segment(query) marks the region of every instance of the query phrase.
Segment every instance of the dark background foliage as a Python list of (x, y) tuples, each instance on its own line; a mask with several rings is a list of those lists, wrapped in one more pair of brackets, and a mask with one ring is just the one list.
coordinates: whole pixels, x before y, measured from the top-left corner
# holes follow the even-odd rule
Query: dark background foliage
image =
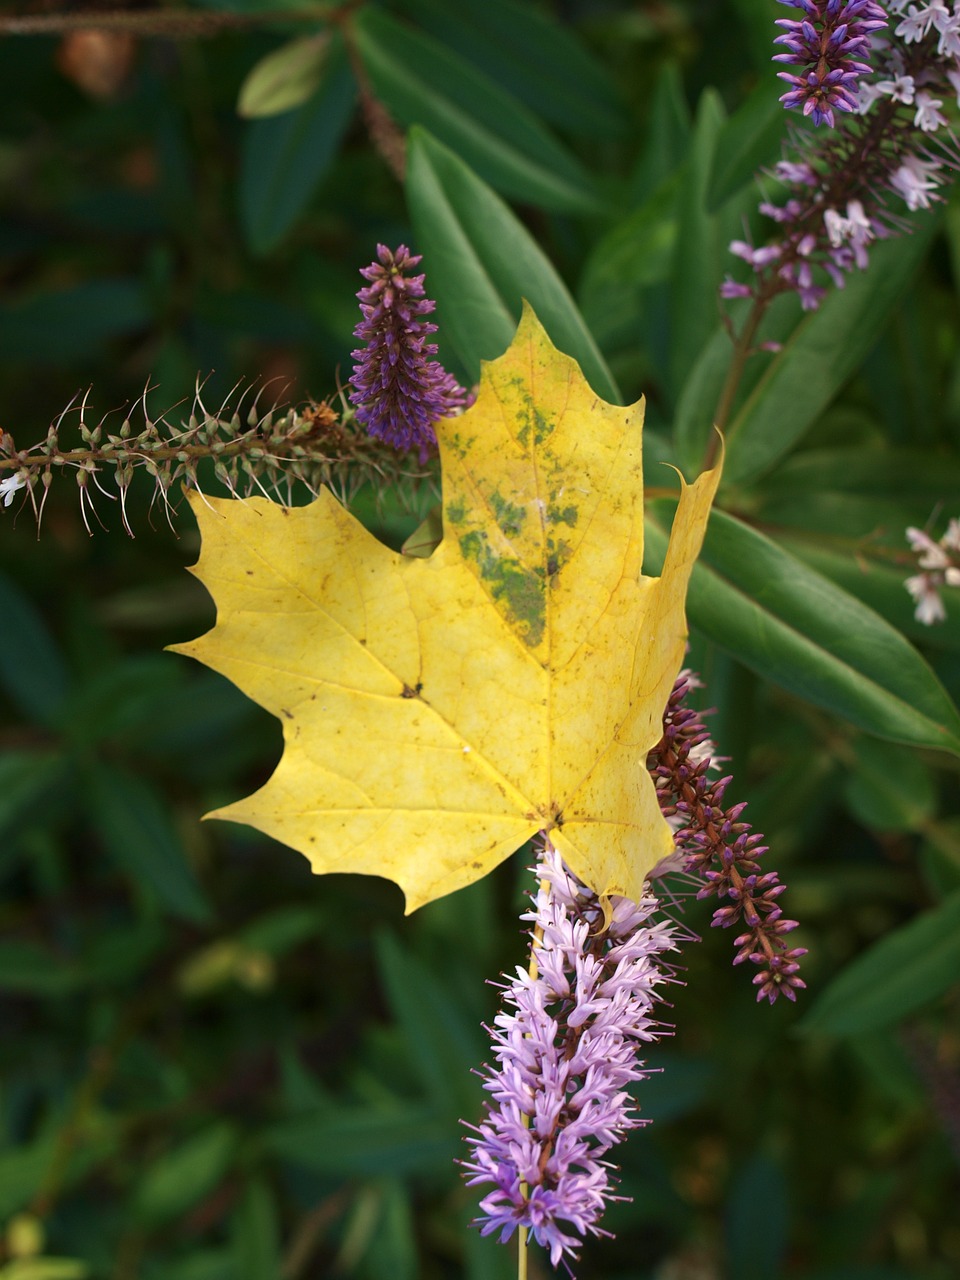
[[(521, 961), (522, 854), (488, 880), (405, 919), (399, 893), (384, 880), (310, 876), (302, 858), (251, 831), (198, 818), (264, 782), (280, 754), (280, 727), (218, 677), (162, 650), (212, 623), (209, 599), (185, 572), (199, 546), (185, 505), (169, 529), (145, 474), (133, 482), (130, 541), (106, 496), (88, 537), (71, 473), (55, 475), (39, 536), (20, 498), (0, 515), (0, 1213), (3, 1280), (269, 1280), (327, 1276), (507, 1280), (514, 1255), (467, 1228), (476, 1204), (455, 1173), (463, 1120), (479, 1115), (478, 1065), (497, 994), (486, 982)], [(89, 388), (87, 422), (147, 397), (148, 413), (192, 403), (198, 375), (214, 407), (239, 383), (292, 404), (333, 394), (348, 374), (358, 275), (380, 241), (422, 251), (449, 365), (471, 379), (526, 295), (553, 287), (522, 239), (490, 247), (470, 219), (508, 216), (540, 246), (570, 289), (625, 397), (649, 395), (649, 453), (696, 463), (700, 419), (682, 388), (715, 327), (725, 244), (757, 204), (750, 173), (776, 156), (783, 131), (768, 54), (775, 5), (407, 0), (352, 8), (351, 61), (339, 43), (311, 93), (287, 112), (244, 120), (235, 107), (246, 76), (267, 55), (345, 12), (300, 2), (295, 15), (233, 0), (191, 10), (192, 34), (143, 35), (158, 10), (131, 4), (132, 33), (0, 34), (0, 424), (23, 448)], [(801, 919), (809, 989), (796, 1007), (761, 1008), (702, 903), (686, 919), (703, 933), (667, 1015), (677, 1031), (649, 1056), (657, 1071), (637, 1094), (652, 1124), (621, 1149), (624, 1195), (606, 1223), (617, 1237), (585, 1248), (581, 1280), (944, 1280), (959, 1273), (960, 1035), (957, 1028), (960, 844), (955, 763), (895, 719), (904, 693), (887, 671), (882, 711), (856, 710), (857, 656), (837, 675), (815, 625), (830, 607), (801, 574), (805, 564), (861, 598), (921, 646), (948, 689), (960, 681), (960, 612), (935, 632), (916, 625), (904, 588), (904, 526), (960, 513), (957, 206), (887, 258), (820, 348), (824, 403), (752, 474), (748, 456), (723, 500), (734, 530), (708, 563), (740, 596), (694, 595), (692, 664), (703, 671), (713, 732), (788, 887), (788, 914)], [(411, 144), (406, 193), (389, 162), (400, 131), (371, 143), (370, 100), (438, 136)], [(357, 507), (384, 538), (400, 539), (418, 516), (365, 493)], [(769, 393), (763, 427), (773, 437), (795, 407)], [(931, 722), (950, 723), (919, 675), (916, 700)], [(483, 287), (488, 300), (465, 329), (456, 307)], [(758, 609), (783, 625), (752, 648)], [(772, 538), (779, 561), (740, 540), (753, 530)], [(44, 4), (0, 7), (0, 32), (10, 13), (51, 13)], [(76, 410), (66, 410), (61, 439), (75, 443)], [(367, 115), (356, 109), (355, 76), (366, 80)], [(799, 658), (784, 634), (815, 637)], [(449, 252), (459, 226), (474, 256)], [(515, 214), (490, 214), (491, 187)], [(868, 666), (879, 632), (859, 639)]]

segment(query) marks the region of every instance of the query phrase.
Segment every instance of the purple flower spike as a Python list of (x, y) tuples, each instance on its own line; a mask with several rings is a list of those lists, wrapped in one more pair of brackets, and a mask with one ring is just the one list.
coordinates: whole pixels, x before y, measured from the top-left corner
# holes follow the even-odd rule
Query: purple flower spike
[(779, 99), (786, 109), (798, 108), (817, 125), (825, 123), (831, 128), (835, 126), (834, 110), (856, 112), (859, 108), (859, 77), (870, 72), (870, 35), (887, 26), (887, 15), (875, 0), (779, 0), (783, 4), (801, 9), (804, 15), (800, 20), (779, 19), (775, 24), (785, 32), (774, 40), (774, 44), (783, 46), (786, 52), (775, 55), (773, 61), (793, 65), (799, 73), (780, 72), (778, 76), (793, 87)]
[(491, 1095), (485, 1118), (467, 1139), (472, 1157), (462, 1163), (468, 1185), (491, 1185), (481, 1203), (480, 1234), (498, 1233), (503, 1243), (522, 1225), (549, 1252), (552, 1265), (573, 1257), (586, 1235), (610, 1235), (597, 1225), (606, 1205), (616, 1197), (613, 1167), (602, 1156), (628, 1132), (642, 1125), (626, 1087), (646, 1075), (637, 1057), (639, 1046), (663, 1033), (652, 1014), (658, 987), (670, 979), (658, 957), (675, 949), (684, 936), (672, 922), (649, 923), (660, 904), (652, 896), (638, 903), (616, 896), (604, 904), (566, 868), (557, 852), (546, 842), (535, 872), (540, 883), (533, 910), (521, 917), (533, 923), (531, 970), (520, 969), (504, 991), (504, 1006), (491, 1031), (498, 1067), (483, 1069), (484, 1087)]
[(766, 851), (761, 833), (751, 833), (750, 824), (741, 818), (746, 804), (726, 805), (723, 797), (732, 777), (711, 780), (707, 773), (714, 765), (713, 746), (700, 713), (685, 705), (689, 690), (700, 685), (691, 672), (681, 671), (667, 704), (662, 740), (648, 756), (647, 767), (655, 781), (661, 810), (675, 831), (676, 855), (656, 873), (681, 869), (702, 883), (697, 897), (727, 899), (733, 904), (715, 909), (712, 926), (725, 928), (742, 921), (747, 929), (734, 939), (736, 965), (748, 960), (760, 969), (752, 980), (757, 987), (757, 999), (774, 1003), (781, 994), (795, 1002), (797, 991), (806, 985), (797, 973), (805, 948), (788, 948), (785, 936), (797, 927), (797, 922), (785, 919), (777, 901), (784, 890), (775, 872), (762, 873), (759, 860)]
[(418, 449), (420, 462), (424, 463), (436, 441), (433, 423), (462, 411), (469, 396), (434, 357), (438, 346), (426, 340), (438, 327), (422, 318), (435, 309), (435, 302), (424, 297), (424, 276), (407, 274), (421, 262), (421, 255), (412, 255), (406, 245), (400, 245), (395, 252), (380, 244), (377, 249), (378, 260), (360, 272), (371, 283), (357, 293), (363, 317), (353, 334), (367, 345), (352, 352), (355, 362), (349, 399), (356, 409), (356, 419), (373, 436), (385, 440), (399, 450)]

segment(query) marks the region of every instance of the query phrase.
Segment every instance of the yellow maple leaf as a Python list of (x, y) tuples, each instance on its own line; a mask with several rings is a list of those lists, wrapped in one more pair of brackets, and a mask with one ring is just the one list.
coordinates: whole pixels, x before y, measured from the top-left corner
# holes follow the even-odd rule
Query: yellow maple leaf
[(225, 675), (284, 724), (285, 752), (271, 779), (254, 795), (208, 815), (249, 824), (306, 854), (316, 872), (355, 872), (392, 877), (404, 890), (408, 911), (481, 878), (538, 831), (545, 831), (575, 874), (597, 893), (640, 897), (647, 872), (673, 847), (644, 758), (660, 737), (663, 709), (684, 656), (684, 596), (720, 473), (711, 471), (683, 489), (661, 578), (643, 577), (642, 402), (626, 409), (605, 404), (592, 392), (574, 361), (554, 348), (531, 310), (526, 310), (510, 350), (484, 367), (477, 403), (461, 416), (437, 424), (443, 479), (443, 540), (429, 558), (406, 557), (383, 546), (326, 490), (310, 506), (288, 509), (264, 499), (193, 501), (204, 541), (195, 572), (217, 601), (218, 621), (209, 633), (177, 648)]

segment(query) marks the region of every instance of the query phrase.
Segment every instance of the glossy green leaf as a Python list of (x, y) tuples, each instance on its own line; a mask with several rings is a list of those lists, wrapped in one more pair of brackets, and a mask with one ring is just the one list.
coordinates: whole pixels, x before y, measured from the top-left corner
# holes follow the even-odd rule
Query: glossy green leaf
[(354, 109), (355, 85), (341, 42), (333, 40), (319, 90), (294, 111), (250, 122), (242, 148), (239, 192), (241, 225), (252, 252), (266, 255), (280, 243), (306, 209), (318, 185), (335, 156)]
[(437, 300), (443, 338), (455, 351), (472, 382), (478, 379), (480, 360), (496, 358), (510, 345), (519, 321), (522, 299), (529, 301), (556, 346), (577, 360), (594, 390), (609, 402), (620, 403), (619, 391), (568, 290), (535, 240), (502, 200), (454, 154), (423, 130), (413, 129), (408, 150), (407, 195), (418, 244), (430, 246), (429, 290)]
[(432, 1109), (415, 1103), (387, 1110), (368, 1107), (340, 1107), (273, 1126), (264, 1133), (264, 1143), (269, 1150), (283, 1158), (316, 1172), (341, 1176), (370, 1176), (430, 1173), (446, 1169), (461, 1149), (461, 1138), (446, 1117), (438, 1117)]
[(155, 892), (165, 907), (176, 916), (198, 923), (208, 922), (211, 917), (210, 908), (198, 884), (167, 810), (156, 790), (143, 779), (120, 767), (91, 763), (87, 767), (85, 792), (92, 817), (114, 862), (136, 883)]
[(851, 1037), (898, 1021), (941, 996), (960, 982), (960, 893), (955, 893), (939, 906), (921, 914), (871, 946), (844, 969), (822, 993), (799, 1024), (801, 1031)]
[(549, 12), (529, 4), (529, 0), (460, 0), (453, 6), (446, 0), (404, 0), (404, 9), (429, 33), (544, 119), (568, 132), (591, 139), (624, 136), (627, 125), (613, 82), (606, 67), (576, 37)]
[(903, 585), (910, 568), (906, 565), (899, 567), (861, 553), (855, 543), (842, 552), (822, 545), (813, 538), (802, 538), (789, 531), (777, 533), (777, 542), (792, 554), (857, 598), (913, 641), (926, 649), (945, 649), (960, 652), (960, 602), (949, 589), (942, 594), (947, 615), (945, 622), (933, 626), (926, 625), (916, 620), (914, 602)]
[(268, 117), (288, 111), (303, 104), (320, 88), (330, 42), (329, 32), (321, 33), (289, 41), (258, 61), (245, 78), (239, 93), (237, 109), (239, 115), (246, 118)]
[(470, 165), (481, 177), (506, 195), (558, 212), (599, 213), (605, 208), (587, 171), (520, 102), (443, 45), (403, 25), (379, 9), (366, 6), (356, 22), (357, 45), (376, 95), (400, 124), (424, 126)]
[(29, 721), (50, 725), (56, 723), (68, 689), (69, 679), (63, 659), (38, 609), (13, 580), (0, 573), (0, 616), (3, 620), (3, 638), (0, 644), (0, 684), (9, 699)]
[(803, 436), (869, 353), (927, 250), (938, 221), (935, 216), (922, 219), (910, 236), (898, 237), (871, 246), (869, 270), (848, 275), (844, 290), (831, 289), (818, 311), (807, 312), (727, 426), (726, 484), (749, 482), (765, 472)]
[(134, 1208), (137, 1216), (142, 1222), (158, 1225), (177, 1217), (195, 1206), (218, 1185), (227, 1174), (232, 1164), (236, 1150), (237, 1135), (233, 1125), (227, 1122), (215, 1122), (153, 1160), (138, 1187), (134, 1199)]
[(688, 374), (711, 335), (717, 322), (717, 290), (721, 272), (721, 250), (718, 221), (707, 211), (707, 196), (717, 145), (725, 120), (722, 103), (713, 91), (706, 91), (701, 98), (687, 163), (677, 202), (678, 226), (671, 273), (670, 310), (671, 344), (669, 378), (674, 395), (678, 394)]
[(867, 827), (881, 831), (915, 831), (924, 827), (935, 814), (937, 806), (937, 791), (932, 772), (915, 753), (899, 745), (863, 737), (854, 744), (854, 758), (845, 772), (844, 795), (851, 812)]
[[(688, 596), (688, 616), (691, 623), (757, 673), (881, 738), (960, 753), (960, 714), (926, 662), (905, 639), (874, 612), (799, 561), (768, 538), (723, 511), (713, 511), (701, 558), (693, 573)], [(658, 565), (663, 555), (674, 504), (662, 500), (650, 504), (647, 525), (650, 560)]]

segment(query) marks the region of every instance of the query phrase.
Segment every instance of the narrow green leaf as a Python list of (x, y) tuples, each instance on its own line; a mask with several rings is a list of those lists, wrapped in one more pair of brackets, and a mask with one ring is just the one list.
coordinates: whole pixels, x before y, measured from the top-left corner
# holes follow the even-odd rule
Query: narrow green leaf
[(237, 109), (239, 115), (246, 118), (268, 117), (288, 111), (305, 103), (320, 87), (331, 38), (327, 31), (318, 34), (289, 41), (257, 62), (244, 80), (239, 93)]
[(855, 758), (844, 778), (844, 796), (851, 811), (865, 826), (881, 831), (915, 831), (924, 827), (934, 816), (937, 806), (937, 790), (931, 771), (915, 753), (901, 746), (869, 738), (861, 738), (854, 746)]
[(273, 1194), (265, 1180), (256, 1176), (247, 1182), (232, 1220), (231, 1242), (237, 1280), (277, 1280), (283, 1271), (280, 1247), (278, 1216)]
[(926, 648), (960, 651), (960, 600), (954, 602), (954, 592), (948, 590), (942, 594), (947, 616), (943, 623), (931, 626), (918, 622), (915, 616), (915, 603), (903, 586), (909, 567), (897, 567), (871, 558), (853, 544), (847, 551), (837, 551), (821, 545), (814, 539), (798, 537), (791, 529), (783, 532), (777, 531), (778, 544), (860, 600), (914, 642)]
[(0, 1268), (0, 1280), (84, 1280), (90, 1273), (90, 1267), (81, 1260), (55, 1257), (34, 1257), (14, 1260)]
[(678, 227), (671, 274), (670, 309), (671, 350), (669, 371), (670, 383), (674, 396), (678, 395), (688, 374), (714, 329), (717, 317), (717, 292), (721, 271), (718, 221), (707, 211), (707, 193), (717, 145), (725, 119), (723, 107), (716, 92), (709, 90), (701, 98), (686, 168), (677, 201)]
[(429, 33), (522, 102), (537, 115), (568, 132), (591, 139), (623, 136), (628, 127), (609, 70), (564, 26), (548, 12), (530, 5), (528, 0), (460, 0), (453, 6), (446, 0), (405, 0), (404, 9)]
[(734, 1179), (725, 1205), (726, 1251), (730, 1273), (739, 1280), (768, 1280), (779, 1275), (787, 1245), (788, 1195), (785, 1180), (779, 1165), (765, 1155), (759, 1154), (752, 1158)]
[[(904, 637), (868, 608), (764, 536), (728, 514), (714, 510), (701, 557), (691, 578), (687, 612), (692, 624), (750, 668), (793, 693), (883, 738), (960, 754), (960, 714), (926, 662)], [(661, 564), (675, 504), (662, 500), (649, 504), (648, 545), (652, 559)]]
[(110, 340), (146, 327), (153, 317), (142, 281), (136, 278), (116, 277), (89, 280), (63, 289), (46, 290), (0, 305), (0, 346), (6, 360), (21, 362), (29, 366), (62, 365), (91, 359)]
[(39, 612), (31, 601), (12, 580), (0, 573), (0, 615), (3, 619), (3, 639), (0, 645), (0, 683), (10, 700), (28, 720), (49, 725), (56, 723), (68, 689), (67, 671), (59, 650)]
[(134, 1211), (141, 1221), (153, 1225), (169, 1221), (192, 1208), (218, 1185), (228, 1172), (236, 1151), (237, 1136), (233, 1126), (226, 1122), (217, 1122), (209, 1125), (191, 1138), (168, 1151), (152, 1162), (134, 1197)]
[(403, 1032), (406, 1045), (422, 1082), (425, 1095), (433, 1100), (441, 1111), (446, 1110), (454, 1120), (477, 1107), (479, 1102), (478, 1081), (471, 1073), (482, 1059), (484, 1044), (478, 1026), (465, 1017), (463, 1011), (430, 968), (404, 950), (392, 935), (382, 934), (378, 940), (380, 978), (385, 988), (393, 1015)]
[(802, 1032), (852, 1036), (892, 1024), (928, 1004), (960, 982), (960, 891), (934, 909), (925, 912), (870, 947), (842, 971), (815, 1002), (799, 1025)]
[(676, 174), (686, 155), (692, 128), (691, 118), (683, 87), (681, 71), (675, 61), (666, 61), (660, 73), (654, 91), (645, 130), (645, 143), (628, 183), (628, 197), (632, 205), (642, 204), (663, 183)]
[(718, 137), (707, 187), (706, 208), (712, 214), (763, 167), (777, 159), (781, 151), (784, 134), (784, 111), (765, 79), (724, 125)]
[(430, 246), (429, 286), (442, 317), (441, 333), (456, 352), (471, 382), (479, 377), (480, 360), (497, 358), (512, 341), (524, 298), (531, 303), (554, 343), (577, 360), (595, 391), (609, 402), (620, 403), (619, 391), (568, 290), (539, 246), (503, 201), (454, 154), (423, 130), (413, 129), (408, 150), (407, 195), (418, 244)]
[(59, 754), (48, 751), (9, 751), (0, 756), (0, 836), (8, 840), (12, 829), (23, 819), (29, 817), (30, 826), (38, 826), (38, 818), (44, 811), (43, 801), (54, 789), (65, 786), (69, 773), (67, 764)]
[(335, 156), (354, 109), (355, 85), (341, 41), (333, 39), (319, 90), (294, 111), (250, 122), (243, 144), (239, 187), (240, 217), (246, 240), (254, 253), (266, 254), (277, 246), (303, 213)]
[(448, 1169), (461, 1144), (460, 1136), (445, 1117), (439, 1117), (429, 1108), (412, 1104), (390, 1110), (342, 1106), (273, 1126), (264, 1133), (264, 1145), (278, 1156), (317, 1172), (339, 1176), (370, 1176), (430, 1173)]
[(599, 213), (605, 208), (587, 171), (519, 101), (440, 43), (401, 24), (381, 10), (368, 6), (361, 11), (356, 24), (357, 45), (375, 92), (401, 124), (423, 126), (450, 147), (483, 178), (505, 194), (557, 212)]
[(98, 763), (89, 763), (86, 774), (86, 794), (92, 817), (114, 861), (136, 883), (150, 886), (171, 913), (197, 923), (207, 923), (211, 917), (210, 908), (199, 886), (165, 806), (154, 788), (142, 779), (117, 766), (107, 767)]
[(79, 966), (61, 959), (45, 948), (25, 940), (3, 939), (0, 943), (0, 990), (38, 997), (56, 997), (68, 994), (79, 986), (83, 976)]
[(764, 473), (800, 439), (866, 357), (927, 250), (939, 219), (933, 216), (923, 219), (911, 236), (899, 237), (871, 246), (869, 270), (850, 274), (843, 290), (832, 289), (818, 310), (806, 313), (772, 361), (765, 374), (728, 424), (724, 482), (742, 484)]

